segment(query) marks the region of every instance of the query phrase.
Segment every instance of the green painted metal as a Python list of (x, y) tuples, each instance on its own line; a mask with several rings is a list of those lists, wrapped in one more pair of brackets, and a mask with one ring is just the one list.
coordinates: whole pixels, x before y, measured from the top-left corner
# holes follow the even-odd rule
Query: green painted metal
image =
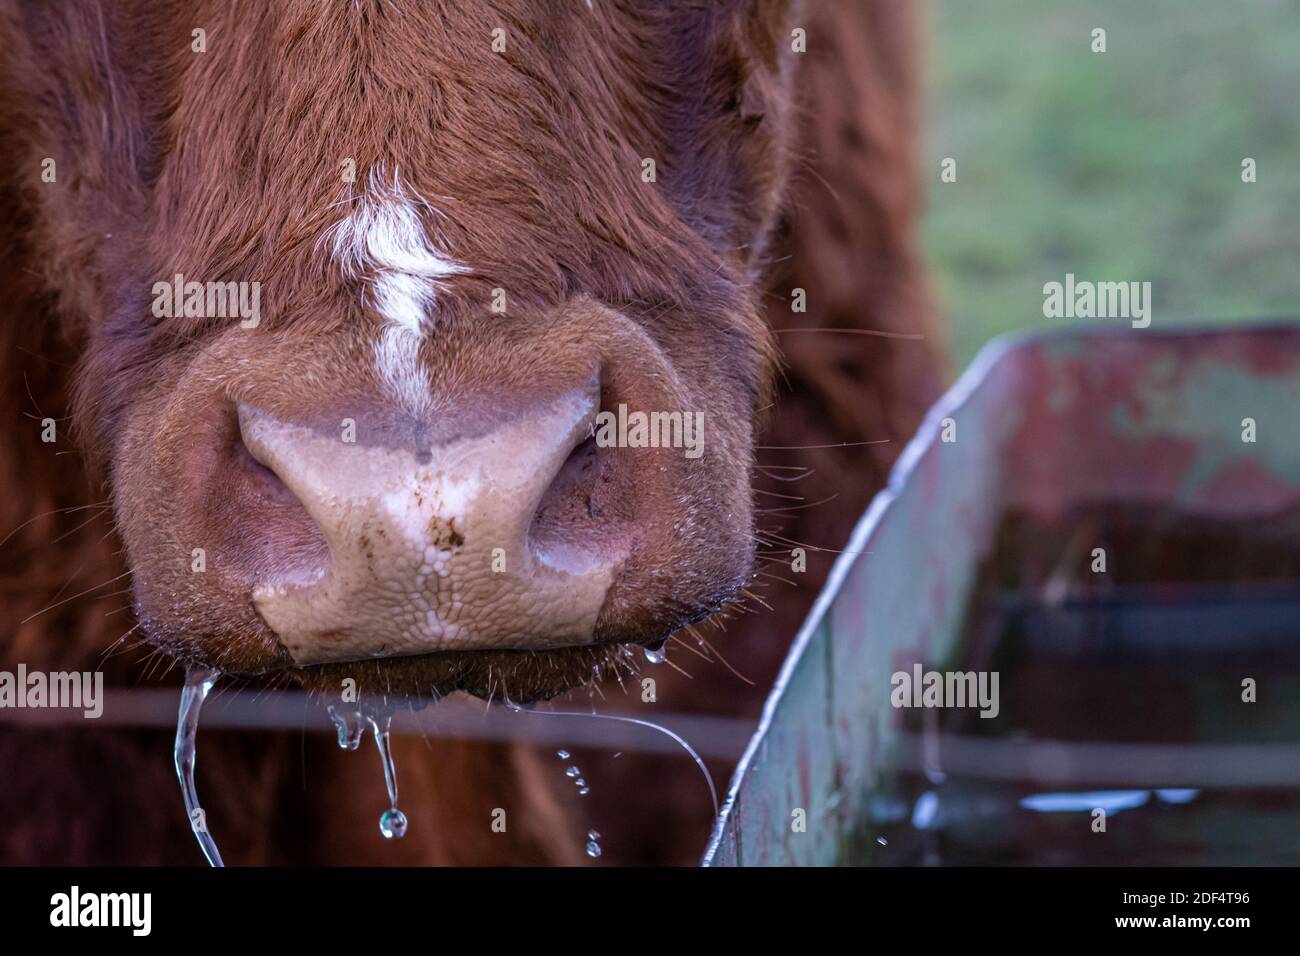
[[(873, 788), (900, 736), (900, 715), (890, 706), (890, 674), (917, 661), (939, 662), (953, 655), (980, 557), (986, 552), (1000, 517), (1011, 507), (1048, 515), (1084, 502), (1114, 499), (1171, 503), (1194, 512), (1235, 517), (1269, 514), (1300, 502), (1300, 326), (1282, 323), (1244, 328), (1145, 330), (1093, 327), (1001, 339), (987, 346), (964, 376), (933, 408), (857, 527), (790, 652), (730, 787), (703, 865), (832, 865), (860, 857), (856, 842)], [(1247, 418), (1254, 422), (1256, 441), (1242, 440)]]

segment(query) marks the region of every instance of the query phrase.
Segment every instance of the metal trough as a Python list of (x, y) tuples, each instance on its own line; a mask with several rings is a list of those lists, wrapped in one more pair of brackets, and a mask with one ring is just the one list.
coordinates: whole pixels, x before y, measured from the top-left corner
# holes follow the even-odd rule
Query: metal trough
[[(1092, 327), (1003, 339), (990, 344), (931, 412), (857, 527), (790, 652), (734, 778), (702, 863), (707, 866), (981, 862), (1143, 863), (1160, 847), (1160, 862), (1255, 862), (1300, 860), (1300, 703), (1300, 577), (1288, 562), (1300, 553), (1300, 469), (1300, 326), (1280, 325), (1163, 331)], [(903, 710), (891, 704), (891, 674), (917, 666), (1003, 668), (1001, 716), (984, 722), (971, 712)], [(1197, 795), (1221, 792), (1236, 800), (1244, 793), (1271, 793), (1270, 816), (1247, 821), (1274, 849), (1238, 845), (1231, 813), (1194, 817)], [(1112, 838), (1084, 843), (1091, 820), (1029, 814), (1070, 802), (1071, 793), (1088, 806), (1110, 807)], [(1219, 543), (1222, 528), (1240, 530), (1251, 544), (1238, 560)], [(1148, 805), (1141, 833), (1127, 832), (1123, 810)], [(1204, 572), (1219, 553), (1225, 567), (1262, 565), (1240, 576)], [(1260, 682), (1258, 703), (1242, 701), (1246, 678)], [(965, 781), (960, 800), (948, 798), (954, 779)], [(1148, 549), (1153, 527), (1168, 535)], [(900, 857), (900, 840), (916, 851)]]

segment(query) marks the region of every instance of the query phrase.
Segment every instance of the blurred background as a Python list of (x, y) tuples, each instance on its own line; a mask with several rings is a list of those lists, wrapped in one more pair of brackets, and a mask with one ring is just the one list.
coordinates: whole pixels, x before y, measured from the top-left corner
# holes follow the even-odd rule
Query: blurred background
[[(1300, 599), (1300, 454), (1294, 422), (1300, 397), (1300, 1), (1284, 0), (925, 0), (923, 140), (918, 178), (925, 195), (921, 251), (957, 376), (993, 336), (1055, 328), (1067, 334), (1018, 345), (939, 409), (954, 437), (941, 439), (931, 423), (854, 545), (862, 556), (836, 581), (741, 774), (710, 862), (722, 865), (1295, 865), (1300, 838)], [(1071, 274), (1091, 282), (1150, 282), (1151, 330), (1131, 330), (1129, 319), (1045, 319), (1043, 286)], [(895, 676), (920, 681), (920, 670), (1000, 677), (1000, 713), (888, 701)], [(790, 806), (836, 824), (788, 839)], [(1161, 336), (1188, 323), (1220, 329)], [(1292, 318), (1285, 326), (1246, 329), (1269, 318)], [(941, 177), (946, 159), (956, 160), (956, 181)], [(1254, 160), (1255, 182), (1243, 182), (1244, 159)], [(1104, 29), (1105, 52), (1091, 49), (1096, 28)]]
[[(923, 244), (959, 371), (990, 336), (1054, 323), (1042, 316), (1042, 284), (1073, 272), (1081, 279), (1152, 282), (1155, 327), (1193, 319), (1227, 321), (1294, 314), (1300, 301), (1300, 74), (1300, 4), (1285, 0), (929, 0), (924, 184), (928, 197)], [(957, 159), (957, 183), (940, 183), (940, 164), (946, 156)], [(1091, 53), (1089, 39), (1093, 27), (1106, 28), (1107, 53)], [(1242, 158), (1257, 160), (1257, 183), (1241, 182)]]

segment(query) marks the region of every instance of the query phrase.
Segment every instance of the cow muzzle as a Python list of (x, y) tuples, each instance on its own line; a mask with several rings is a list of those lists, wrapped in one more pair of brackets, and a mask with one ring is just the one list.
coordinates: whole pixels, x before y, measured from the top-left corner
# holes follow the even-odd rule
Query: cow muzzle
[(624, 555), (617, 543), (565, 532), (564, 522), (542, 520), (551, 499), (575, 494), (595, 458), (586, 455), (600, 396), (594, 383), (525, 408), (481, 432), (428, 443), (417, 430), (407, 442), (369, 441), (363, 420), (330, 432), (314, 425), (283, 421), (247, 404), (238, 408), (240, 433), (251, 456), (276, 475), (303, 506), (328, 546), (328, 559), (256, 583), (253, 604), (298, 665), (465, 650), (524, 648), (536, 650), (592, 643), (599, 613)]

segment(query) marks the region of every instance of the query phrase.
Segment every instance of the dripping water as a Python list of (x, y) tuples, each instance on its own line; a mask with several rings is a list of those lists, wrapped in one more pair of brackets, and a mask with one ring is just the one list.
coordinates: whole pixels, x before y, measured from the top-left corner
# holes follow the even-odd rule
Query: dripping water
[(379, 828), (383, 837), (390, 840), (403, 838), (407, 832), (408, 822), (406, 815), (397, 807), (398, 793), (394, 761), (392, 756), (390, 735), (392, 714), (390, 709), (372, 706), (362, 709), (354, 704), (348, 710), (332, 704), (327, 707), (327, 711), (337, 730), (337, 740), (340, 748), (349, 751), (358, 751), (364, 734), (366, 725), (370, 726), (381, 761), (390, 807), (379, 817)]
[[(711, 774), (699, 754), (680, 736), (662, 725), (638, 718), (595, 712), (539, 710), (532, 706), (525, 706), (506, 700), (505, 707), (513, 713), (522, 713), (574, 717), (586, 717), (624, 722), (644, 727), (666, 735), (686, 751), (701, 771), (709, 790), (714, 816), (719, 812), (716, 787)], [(569, 764), (565, 769), (565, 776), (573, 780), (580, 796), (586, 796), (590, 791), (581, 775), (580, 768), (575, 764)], [(593, 829), (588, 831), (585, 850), (588, 856), (594, 859), (602, 855), (599, 832)], [(567, 763), (571, 756), (569, 751), (561, 749), (555, 752), (559, 759)]]
[(646, 645), (643, 650), (646, 661), (651, 664), (662, 664), (666, 659), (666, 640), (663, 640), (653, 645)]
[(379, 823), (380, 832), (387, 839), (402, 839), (406, 834), (408, 822), (406, 816), (397, 806), (398, 795), (394, 763), (391, 752), (390, 739), (391, 714), (378, 717), (372, 716), (368, 718), (380, 757), (390, 804), (390, 808), (381, 815)]
[(363, 736), (365, 719), (359, 711), (342, 712), (332, 704), (327, 707), (327, 711), (337, 730), (339, 748), (351, 751), (358, 750)]
[[(553, 716), (593, 718), (623, 722), (641, 726), (666, 735), (684, 749), (696, 764), (705, 779), (710, 795), (714, 816), (719, 812), (716, 787), (712, 776), (703, 760), (690, 744), (677, 734), (663, 726), (647, 720), (628, 716), (596, 712), (545, 710), (540, 710), (530, 705), (526, 706), (507, 701), (505, 705), (511, 712)], [(557, 755), (566, 760), (569, 756), (567, 751), (557, 751)]]
[[(581, 774), (581, 770), (576, 764), (572, 764), (565, 769), (565, 776), (574, 782), (580, 796), (585, 796), (589, 794), (590, 790)], [(570, 757), (568, 750), (560, 750), (555, 753), (560, 759), (567, 761)], [(512, 711), (518, 708), (511, 707)]]
[[(589, 795), (590, 789), (581, 775), (581, 769), (575, 764), (571, 764), (564, 771), (566, 777), (573, 781), (580, 796)], [(599, 858), (603, 851), (599, 842), (601, 834), (593, 828), (587, 831), (585, 851), (588, 856), (594, 859)], [(568, 762), (572, 755), (565, 749), (556, 750), (556, 756), (562, 761)], [(523, 708), (513, 704), (507, 704), (508, 708), (514, 712), (523, 712)]]
[(189, 667), (180, 699), (177, 728), (174, 746), (174, 762), (181, 789), (187, 816), (200, 848), (212, 867), (224, 867), (220, 853), (207, 827), (206, 816), (198, 802), (194, 774), (197, 756), (196, 741), (201, 708), (220, 674), (217, 670), (203, 667)]

